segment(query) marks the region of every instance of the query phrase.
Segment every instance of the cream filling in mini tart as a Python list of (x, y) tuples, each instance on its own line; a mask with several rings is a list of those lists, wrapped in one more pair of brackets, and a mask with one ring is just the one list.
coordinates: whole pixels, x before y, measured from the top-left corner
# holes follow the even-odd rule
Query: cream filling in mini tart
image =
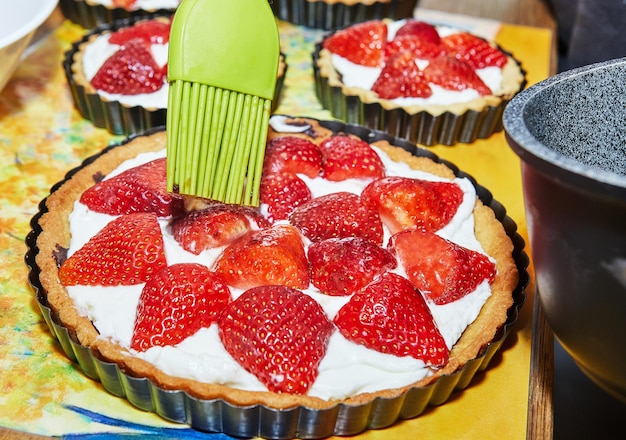
[[(330, 86), (340, 87), (344, 95), (351, 96), (358, 96), (361, 101), (367, 104), (378, 103), (386, 110), (401, 108), (411, 115), (424, 111), (436, 116), (445, 112), (460, 114), (470, 110), (480, 111), (487, 106), (497, 106), (505, 99), (510, 99), (519, 89), (524, 80), (524, 76), (518, 64), (511, 56), (507, 56), (508, 61), (502, 68), (496, 67), (489, 67), (475, 70), (477, 74), (492, 91), (491, 95), (481, 96), (475, 89), (468, 89), (461, 91), (448, 90), (431, 83), (433, 94), (427, 98), (410, 97), (393, 99), (382, 99), (371, 89), (383, 67), (371, 67), (355, 64), (345, 58), (335, 54), (326, 49), (321, 49), (318, 64), (322, 76), (328, 78)], [(392, 40), (396, 32), (407, 20), (401, 20), (395, 21), (383, 20), (388, 25), (388, 41)], [(436, 26), (438, 33), (443, 37), (460, 31), (458, 29), (442, 26)], [(417, 60), (418, 66), (422, 69), (428, 64), (428, 60)]]
[[(243, 369), (224, 349), (219, 339), (216, 324), (202, 330), (175, 346), (149, 348), (146, 352), (137, 352), (129, 348), (137, 304), (143, 284), (134, 286), (110, 287), (71, 286), (67, 289), (80, 314), (89, 318), (98, 330), (101, 339), (109, 340), (171, 376), (189, 379), (204, 383), (219, 384), (246, 391), (268, 391), (257, 378)], [(337, 331), (331, 338), (326, 355), (319, 368), (319, 375), (307, 394), (328, 401), (345, 399), (360, 394), (405, 387), (432, 376), (434, 372), (421, 361), (411, 357), (400, 357), (380, 353), (355, 344), (347, 340)], [(465, 330), (476, 318), (492, 293), (490, 285), (485, 281), (476, 290), (460, 300), (441, 306), (428, 304), (448, 347), (453, 347)], [(438, 232), (442, 236), (471, 249), (485, 253), (474, 232), (474, 211), (476, 203), (476, 193), (470, 181), (463, 178), (453, 178), (464, 192), (463, 202), (451, 223)], [(93, 212), (79, 202), (75, 202), (70, 218), (71, 241), (68, 253), (69, 256), (114, 217)], [(222, 249), (208, 250), (197, 256), (182, 249), (171, 235), (168, 224), (170, 219), (162, 219), (161, 226), (165, 240), (167, 263), (198, 262), (210, 267)], [(357, 179), (333, 183), (320, 178), (313, 179), (304, 178), (315, 196), (338, 191), (347, 191), (360, 193), (369, 180)], [(385, 165), (387, 175), (399, 175), (431, 180), (451, 180), (444, 177), (411, 168), (407, 163), (392, 160), (382, 148), (375, 148)], [(303, 291), (320, 303), (331, 320), (349, 297), (332, 297), (320, 293), (313, 285)], [(165, 155), (164, 150), (151, 153), (144, 153), (124, 162), (106, 176), (109, 178), (127, 169)], [(231, 289), (234, 299), (243, 291)], [(400, 267), (397, 272), (404, 273)]]

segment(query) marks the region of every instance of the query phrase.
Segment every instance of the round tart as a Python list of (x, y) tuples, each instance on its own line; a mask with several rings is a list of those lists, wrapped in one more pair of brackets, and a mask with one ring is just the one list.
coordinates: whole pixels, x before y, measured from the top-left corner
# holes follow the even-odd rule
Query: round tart
[(422, 145), (469, 143), (502, 130), (501, 116), (505, 106), (525, 85), (525, 73), (515, 59), (494, 44), (462, 30), (443, 26), (437, 26), (413, 19), (395, 21), (385, 20), (374, 20), (349, 26), (326, 35), (316, 46), (313, 56), (313, 65), (317, 96), (322, 104), (338, 119), (380, 130)]
[(85, 28), (90, 29), (102, 24), (110, 23), (116, 20), (151, 15), (157, 13), (173, 13), (178, 6), (181, 0), (60, 0), (59, 5), (62, 12), (65, 17), (75, 23), (80, 25)]
[(299, 25), (327, 30), (340, 28), (350, 24), (375, 19), (389, 18), (393, 20), (412, 17), (418, 0), (274, 0), (269, 2), (277, 18)]
[[(164, 131), (158, 130), (135, 136), (94, 156), (56, 185), (32, 222), (27, 259), (43, 315), (70, 358), (77, 360), (87, 375), (100, 380), (107, 391), (127, 398), (133, 405), (204, 431), (217, 431), (238, 437), (309, 438), (354, 434), (418, 416), (427, 406), (445, 402), (454, 389), (466, 388), (477, 371), (484, 369), (504, 340), (524, 300), (528, 261), (514, 223), (487, 191), (451, 165), (409, 143), (382, 133), (341, 123), (275, 116), (269, 134), (261, 207), (257, 209), (163, 193)], [(423, 257), (465, 258), (465, 269), (446, 264), (419, 268), (415, 246), (434, 250)], [(175, 292), (189, 292), (175, 301), (195, 300), (194, 313), (178, 314), (167, 298)], [(429, 275), (417, 291), (420, 275), (444, 268), (455, 281), (444, 289)], [(389, 184), (400, 183), (390, 194), (415, 196), (409, 206), (389, 195)], [(122, 263), (115, 268), (118, 257), (104, 257), (118, 252), (140, 264)], [(391, 216), (387, 201), (409, 215)], [(312, 193), (304, 198), (295, 178), (305, 183)], [(182, 324), (155, 331), (171, 318)], [(277, 180), (290, 192), (272, 191)], [(112, 187), (126, 194), (109, 198)], [(146, 196), (127, 199), (129, 190)], [(380, 332), (394, 334), (384, 344)], [(430, 216), (415, 214), (416, 205)]]
[[(96, 127), (105, 128), (113, 134), (126, 135), (142, 132), (153, 127), (165, 125), (168, 95), (167, 68), (169, 29), (172, 14), (155, 14), (122, 19), (98, 26), (72, 45), (71, 49), (65, 53), (63, 67), (72, 95), (75, 106), (83, 117), (92, 121)], [(287, 66), (281, 53), (275, 96), (272, 105), (277, 106)]]

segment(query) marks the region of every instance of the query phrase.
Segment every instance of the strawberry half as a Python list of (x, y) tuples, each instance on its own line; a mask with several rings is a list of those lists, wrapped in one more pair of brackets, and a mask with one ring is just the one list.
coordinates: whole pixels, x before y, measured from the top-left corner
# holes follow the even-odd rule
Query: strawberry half
[(59, 272), (59, 279), (62, 285), (97, 285), (106, 286), (139, 284), (148, 280), (162, 268), (167, 265), (162, 234), (157, 218), (153, 213), (135, 213), (119, 217), (110, 222), (84, 245), (68, 258), (61, 266)]
[(430, 61), (428, 65), (424, 68), (424, 75), (427, 80), (446, 89), (460, 91), (468, 89), (474, 89), (482, 96), (491, 94), (492, 93), (488, 86), (481, 79), (470, 65), (451, 56), (441, 56)]
[(448, 53), (457, 59), (466, 63), (475, 69), (479, 69), (492, 66), (499, 67), (503, 67), (508, 61), (507, 56), (501, 51), (487, 42), (487, 41), (477, 36), (468, 33), (462, 32), (443, 37), (441, 41), (442, 45), (447, 48)]
[(106, 60), (92, 79), (91, 83), (94, 88), (106, 92), (116, 94), (132, 95), (155, 92), (163, 87), (166, 77), (166, 71), (158, 66), (142, 39), (134, 39), (127, 42), (117, 51)]
[(260, 193), (260, 203), (267, 205), (267, 218), (272, 223), (279, 220), (286, 220), (295, 208), (311, 200), (312, 195), (310, 190), (304, 181), (294, 174), (283, 172), (274, 172), (262, 175)]
[(275, 172), (286, 172), (294, 174), (298, 173), (306, 175), (311, 178), (317, 177), (321, 171), (322, 161), (322, 154), (317, 145), (306, 139), (293, 136), (284, 136), (270, 140), (267, 145), (264, 162), (264, 173)]
[(454, 216), (463, 200), (463, 192), (459, 186), (450, 182), (435, 182), (410, 178), (393, 176), (377, 180), (369, 184), (364, 190), (361, 196), (363, 202), (377, 211), (382, 221), (389, 229), (392, 234), (407, 229), (418, 229), (428, 231), (437, 231), (449, 223)]
[(112, 33), (109, 38), (109, 42), (112, 44), (123, 45), (134, 39), (141, 39), (146, 45), (155, 44), (163, 44), (168, 43), (171, 25), (172, 23), (158, 20), (147, 20), (135, 24), (129, 27), (124, 27)]
[(433, 233), (418, 231), (403, 231), (391, 237), (390, 249), (395, 254), (406, 272), (408, 278), (421, 293), (436, 304), (440, 305), (455, 301), (474, 291), (479, 284), (486, 280), (491, 284), (497, 272), (494, 263), (485, 255), (463, 247), (447, 240)]
[(320, 305), (311, 298), (300, 291), (284, 286), (260, 286), (246, 291), (228, 306), (223, 312), (219, 320), (219, 335), (225, 348), (240, 365), (255, 376), (273, 392), (295, 394), (304, 394), (315, 380), (318, 374), (318, 367), (326, 352), (330, 336), (334, 330), (333, 324), (329, 321)]
[(244, 289), (261, 285), (272, 284), (282, 284), (290, 287), (302, 289), (309, 286), (308, 264), (302, 240), (297, 230), (292, 225), (275, 225), (269, 228), (249, 232), (225, 248), (223, 252), (216, 262), (215, 271), (223, 277), (229, 285)]
[(289, 218), (289, 222), (298, 228), (305, 237), (314, 242), (330, 238), (360, 237), (372, 241), (378, 245), (382, 245), (383, 233), (382, 223), (376, 210), (364, 204), (358, 195), (346, 192), (338, 192), (318, 197), (297, 207)]
[(390, 58), (373, 85), (372, 89), (381, 99), (391, 99), (413, 97), (426, 98), (432, 95), (432, 91), (422, 72), (415, 62), (413, 54), (408, 51), (403, 51), (398, 53)]
[(335, 135), (320, 144), (320, 148), (323, 155), (322, 175), (325, 179), (333, 181), (339, 181), (351, 178), (376, 178), (384, 176), (384, 166), (380, 158), (370, 144), (362, 140), (352, 136), (344, 135)]
[(130, 169), (109, 179), (103, 180), (86, 190), (81, 196), (80, 201), (93, 211), (113, 215), (121, 215), (136, 212), (152, 212), (160, 217), (175, 216), (184, 213), (184, 201), (180, 196), (167, 192), (166, 185), (166, 158), (161, 158)]
[(370, 241), (355, 237), (350, 237), (341, 239), (329, 239), (311, 244), (307, 254), (311, 269), (311, 282), (323, 293), (334, 296), (348, 295), (363, 288), (375, 278), (390, 269), (395, 268), (397, 264), (394, 256), (387, 250)]
[(172, 233), (176, 241), (186, 250), (197, 255), (205, 250), (222, 246), (228, 244), (252, 229), (251, 219), (261, 228), (269, 225), (263, 216), (249, 207), (219, 203), (214, 203), (203, 209), (192, 211), (174, 219), (171, 224)]
[(436, 44), (414, 35), (403, 35), (401, 36), (397, 36), (385, 46), (385, 58), (387, 63), (389, 63), (389, 59), (400, 52), (408, 51), (412, 54), (414, 58), (423, 59), (430, 59), (447, 54), (445, 47), (438, 43)]
[(429, 23), (413, 19), (408, 19), (397, 31), (394, 37), (395, 38), (406, 36), (413, 36), (418, 38), (423, 41), (436, 45), (440, 44), (441, 39), (436, 29), (436, 27)]
[(164, 268), (148, 281), (144, 287), (139, 299), (131, 344), (131, 348), (140, 351), (144, 351), (154, 346), (163, 346), (176, 345), (202, 328), (206, 328), (218, 320), (221, 312), (231, 301), (230, 290), (221, 277), (211, 271), (205, 266), (194, 263), (180, 263)]
[(339, 311), (334, 319), (334, 323), (345, 338), (353, 342), (383, 353), (399, 356), (409, 356), (422, 360), (429, 366), (442, 366), (448, 362), (449, 351), (441, 334), (424, 299), (408, 280), (396, 274), (388, 272), (354, 295)]
[(352, 25), (344, 29), (336, 31), (324, 40), (323, 47), (335, 54), (343, 57), (354, 63), (371, 67), (377, 67), (381, 65), (383, 61), (383, 53), (384, 47), (387, 41), (387, 25), (381, 21), (374, 20)]

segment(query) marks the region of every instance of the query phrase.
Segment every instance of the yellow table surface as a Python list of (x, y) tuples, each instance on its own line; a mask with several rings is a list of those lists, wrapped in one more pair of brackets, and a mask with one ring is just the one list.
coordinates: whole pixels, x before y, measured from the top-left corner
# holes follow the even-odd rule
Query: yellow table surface
[[(59, 17), (60, 25), (38, 43), (20, 66), (0, 97), (0, 427), (35, 434), (62, 436), (66, 434), (138, 432), (130, 423), (162, 428), (186, 428), (163, 421), (159, 416), (137, 410), (125, 400), (110, 395), (96, 382), (84, 376), (78, 366), (66, 358), (46, 327), (27, 279), (28, 272), (23, 260), (30, 219), (38, 211), (37, 205), (49, 192), (50, 187), (84, 159), (122, 137), (114, 136), (82, 119), (74, 107), (61, 66), (63, 54), (86, 31)], [(466, 390), (454, 393), (446, 404), (428, 409), (418, 418), (402, 422), (388, 429), (362, 433), (358, 439), (434, 438), (439, 439), (526, 439), (533, 288), (528, 287), (528, 299), (512, 332), (486, 371), (479, 373)], [(519, 161), (506, 142), (502, 132), (487, 139), (451, 147), (439, 146), (430, 148), (434, 153), (452, 162), (490, 190), (518, 225), (520, 234), (527, 239)], [(321, 108), (313, 92), (310, 51), (322, 32), (280, 23), (281, 41), (289, 65), (282, 99), (276, 112), (331, 120), (330, 114)], [(549, 76), (551, 37), (549, 30), (501, 24), (497, 30), (496, 41), (521, 61), (530, 85)], [(72, 406), (94, 411), (95, 419), (73, 412)], [(200, 435), (212, 439), (227, 437), (219, 434)], [(0, 439), (11, 435), (0, 428)], [(178, 436), (194, 434), (185, 429)], [(115, 421), (110, 426), (107, 417)]]

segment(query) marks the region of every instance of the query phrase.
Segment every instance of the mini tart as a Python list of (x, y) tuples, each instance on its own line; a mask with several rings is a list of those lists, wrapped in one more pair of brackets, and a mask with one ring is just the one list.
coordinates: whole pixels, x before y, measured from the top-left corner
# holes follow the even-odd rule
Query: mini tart
[[(36, 290), (41, 310), (53, 334), (58, 337), (68, 357), (76, 359), (87, 375), (101, 382), (108, 392), (126, 398), (140, 409), (155, 412), (168, 420), (189, 424), (198, 430), (219, 431), (237, 437), (292, 438), (318, 438), (334, 435), (354, 435), (364, 430), (386, 427), (401, 419), (417, 417), (427, 406), (444, 403), (454, 390), (466, 388), (476, 372), (485, 369), (507, 335), (525, 298), (528, 259), (523, 250), (524, 242), (515, 232), (516, 226), (505, 214), (504, 208), (491, 198), (489, 191), (475, 184), (478, 195), (474, 210), (477, 237), (485, 250), (496, 259), (498, 274), (492, 286), (492, 294), (476, 319), (466, 330), (450, 354), (450, 362), (432, 376), (405, 387), (361, 394), (339, 401), (328, 401), (308, 396), (237, 390), (223, 385), (209, 384), (167, 375), (151, 364), (131, 355), (127, 350), (108, 339), (101, 338), (90, 320), (79, 313), (58, 278), (58, 262), (69, 245), (70, 234), (68, 217), (75, 201), (98, 178), (112, 171), (122, 162), (144, 152), (164, 149), (165, 133), (161, 130), (154, 130), (105, 149), (102, 153), (88, 159), (52, 189), (50, 196), (41, 203), (41, 212), (32, 220), (33, 230), (27, 239), (29, 251), (25, 260), (31, 268), (30, 280)], [(430, 153), (409, 143), (382, 133), (340, 123), (297, 118), (287, 121), (294, 124), (309, 124), (310, 129), (297, 136), (305, 136), (317, 143), (334, 133), (342, 132), (361, 137), (382, 148), (395, 160), (406, 161), (412, 167), (445, 177), (469, 177)], [(270, 137), (277, 135), (270, 130)]]
[[(136, 105), (132, 105), (116, 100), (111, 100), (97, 91), (89, 82), (84, 74), (83, 61), (86, 47), (99, 37), (136, 24), (145, 20), (154, 20), (167, 21), (171, 20), (171, 13), (157, 13), (152, 15), (140, 16), (117, 20), (111, 23), (103, 24), (90, 31), (79, 40), (73, 43), (71, 49), (66, 52), (63, 61), (63, 69), (71, 92), (75, 107), (84, 118), (92, 121), (96, 127), (103, 128), (116, 135), (128, 135), (142, 132), (153, 127), (162, 126), (166, 124), (166, 115), (167, 95), (162, 105), (155, 107)], [(277, 107), (287, 68), (284, 54), (280, 53), (275, 95), (272, 105), (273, 109)]]
[(394, 19), (412, 17), (418, 0), (272, 0), (270, 5), (277, 18), (299, 25), (326, 30), (336, 29), (354, 23), (375, 19), (389, 18)]
[[(331, 52), (323, 47), (324, 41), (333, 33), (329, 33), (315, 47), (312, 57), (316, 94), (323, 107), (329, 110), (333, 117), (347, 122), (366, 126), (373, 129), (385, 131), (394, 136), (402, 138), (421, 145), (430, 146), (437, 144), (452, 145), (459, 143), (470, 143), (478, 139), (489, 138), (492, 134), (502, 130), (502, 114), (507, 103), (526, 86), (525, 72), (520, 63), (512, 55), (490, 42), (507, 55), (508, 61), (502, 68), (502, 82), (499, 89), (491, 95), (481, 96), (470, 101), (445, 105), (417, 105), (405, 106), (390, 100), (379, 98), (375, 92), (358, 87), (351, 87), (344, 84), (340, 74), (333, 65)], [(384, 20), (389, 24), (391, 20)]]
[(132, 6), (127, 8), (104, 5), (105, 1), (83, 0), (60, 0), (59, 4), (61, 11), (66, 18), (75, 23), (87, 29), (90, 29), (102, 24), (110, 23), (116, 20), (149, 15), (156, 13), (166, 13), (173, 14), (180, 0), (171, 0), (171, 7), (162, 8), (158, 6), (164, 2), (156, 2), (154, 7), (149, 6), (149, 2), (145, 2), (148, 6)]

